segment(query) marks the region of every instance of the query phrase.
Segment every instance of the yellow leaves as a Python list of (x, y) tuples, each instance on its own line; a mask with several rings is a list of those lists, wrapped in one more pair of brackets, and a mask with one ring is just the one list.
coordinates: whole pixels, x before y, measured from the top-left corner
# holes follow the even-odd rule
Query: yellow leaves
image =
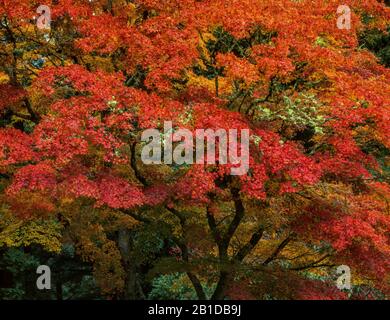
[[(216, 83), (215, 79), (208, 79), (204, 77), (196, 76), (193, 72), (189, 72), (187, 73), (188, 81), (187, 85), (190, 86), (205, 88), (211, 92), (214, 92), (215, 90)], [(232, 90), (231, 82), (227, 79), (223, 77), (218, 77), (218, 90), (220, 94), (225, 95), (231, 94)]]
[(60, 200), (60, 207), (64, 206), (65, 207), (72, 204), (74, 201), (74, 199), (69, 197), (62, 197)]
[(108, 222), (109, 221), (105, 227), (106, 232), (107, 231), (113, 231), (117, 230), (121, 228), (130, 229), (134, 228), (139, 222), (130, 216), (119, 211), (115, 211), (110, 209), (106, 209), (101, 212), (101, 218), (107, 221)]
[(4, 84), (9, 82), (9, 76), (6, 74), (2, 72), (0, 72), (0, 84)]
[(29, 98), (29, 100), (33, 109), (34, 110), (39, 113), (46, 113), (50, 108), (50, 104), (52, 103), (52, 99), (47, 95), (43, 93), (33, 89), (35, 88), (33, 87), (27, 89)]
[(111, 296), (122, 291), (124, 287), (124, 278), (125, 276), (122, 264), (122, 258), (116, 243), (107, 237), (108, 234), (112, 234), (121, 229), (132, 229), (138, 222), (130, 216), (122, 212), (105, 207), (99, 208), (95, 208), (85, 199), (65, 199), (62, 201), (60, 209), (63, 219), (67, 221), (66, 238), (65, 240), (74, 244), (77, 252), (83, 260), (93, 264), (93, 271), (94, 277), (103, 295)]
[(215, 80), (213, 79), (208, 79), (204, 77), (199, 77), (194, 74), (195, 73), (189, 72), (188, 75), (188, 85), (205, 88), (211, 91), (212, 93), (214, 90), (215, 84)]
[(99, 70), (103, 70), (107, 72), (112, 72), (116, 71), (112, 63), (112, 59), (109, 57), (105, 57), (89, 55), (86, 55), (82, 57), (86, 64), (89, 64), (93, 66), (97, 69)]
[(134, 25), (138, 17), (136, 9), (136, 5), (132, 3), (128, 3), (126, 6), (126, 13), (128, 20), (128, 24), (130, 25)]
[(114, 232), (121, 228), (132, 229), (139, 223), (134, 218), (122, 212), (105, 207), (98, 208), (90, 207), (88, 200), (78, 199), (64, 198), (60, 208), (63, 218), (67, 220), (70, 225), (70, 231), (76, 241), (83, 239), (93, 239), (92, 242), (97, 241), (95, 242), (105, 241), (105, 233), (110, 232)]
[(200, 40), (198, 45), (200, 50), (205, 57), (206, 59), (210, 60), (210, 56), (209, 56), (207, 47), (206, 45), (208, 41), (212, 40), (216, 40), (212, 33), (204, 33), (200, 34)]
[(24, 26), (20, 29), (25, 33), (29, 33), (34, 34), (36, 31), (36, 24), (30, 23), (23, 25)]
[(107, 295), (111, 295), (116, 292), (121, 292), (124, 287), (124, 280), (125, 274), (121, 262), (121, 255), (114, 241), (108, 241), (103, 244), (101, 250), (96, 251), (96, 255), (94, 258), (94, 276), (103, 294)]
[(315, 42), (315, 45), (322, 47), (337, 47), (342, 45), (342, 42), (337, 40), (331, 35), (322, 34), (321, 36), (318, 36)]
[(5, 210), (0, 212), (0, 247), (4, 246), (9, 247), (17, 247), (35, 245), (41, 245), (43, 249), (49, 252), (57, 253), (61, 251), (61, 225), (57, 222), (53, 220), (34, 220), (24, 221), (16, 218)]
[[(321, 260), (325, 255), (324, 253), (319, 253), (312, 249), (308, 247), (305, 243), (301, 242), (292, 242), (287, 246), (285, 247), (280, 256), (285, 260), (289, 261), (293, 267), (299, 267), (311, 265), (315, 265), (328, 264), (330, 259), (328, 258)], [(328, 271), (321, 268), (312, 268), (314, 269), (309, 269), (311, 273), (324, 276), (328, 276)], [(320, 261), (320, 263), (316, 262)]]

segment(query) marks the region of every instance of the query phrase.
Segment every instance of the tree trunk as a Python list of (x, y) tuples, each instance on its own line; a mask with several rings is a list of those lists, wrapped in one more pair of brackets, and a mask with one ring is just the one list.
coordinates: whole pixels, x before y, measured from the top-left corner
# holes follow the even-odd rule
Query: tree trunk
[(221, 271), (220, 274), (219, 280), (216, 288), (211, 298), (211, 300), (223, 300), (225, 297), (225, 291), (228, 280), (229, 273), (225, 271)]
[(125, 284), (123, 296), (123, 299), (128, 300), (138, 300), (142, 299), (142, 290), (137, 282), (137, 273), (136, 266), (132, 257), (132, 243), (131, 234), (130, 230), (125, 229), (121, 229), (118, 234), (118, 244), (122, 259), (125, 272)]

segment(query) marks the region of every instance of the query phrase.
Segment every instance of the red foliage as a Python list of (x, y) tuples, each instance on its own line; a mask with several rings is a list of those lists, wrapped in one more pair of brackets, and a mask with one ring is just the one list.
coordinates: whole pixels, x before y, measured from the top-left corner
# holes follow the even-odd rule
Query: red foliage
[[(168, 204), (203, 206), (214, 199), (209, 195), (225, 197), (226, 192), (221, 185), (229, 179), (231, 165), (196, 165), (168, 181), (152, 176), (145, 182), (137, 176), (137, 167), (123, 173), (123, 166), (135, 166), (129, 150), (144, 128), (162, 128), (163, 121), (172, 121), (174, 126), (187, 128), (193, 132), (197, 129), (248, 129), (250, 133), (250, 171), (234, 180), (244, 199), (266, 201), (289, 194), (300, 194), (307, 188), (331, 181), (356, 187), (356, 183), (376, 178), (381, 169), (375, 157), (361, 147), (358, 128), (364, 127), (370, 137), (366, 139), (390, 148), (390, 70), (380, 65), (374, 55), (358, 48), (358, 33), (365, 28), (360, 18), (361, 13), (375, 16), (375, 27), (383, 28), (390, 17), (390, 12), (380, 0), (344, 1), (353, 8), (351, 31), (338, 30), (334, 20), (339, 1), (333, 0), (324, 2), (279, 0), (267, 1), (241, 0), (141, 0), (133, 1), (138, 20), (131, 22), (129, 9), (123, 1), (108, 9), (101, 1), (59, 0), (51, 5), (53, 21), (68, 21), (70, 33), (76, 35), (72, 40), (74, 54), (60, 66), (52, 65), (39, 70), (28, 89), (12, 84), (0, 84), (0, 113), (13, 109), (24, 99), (36, 100), (42, 97), (42, 108), (31, 134), (15, 129), (10, 121), (0, 129), (0, 172), (11, 176), (6, 192), (7, 201), (16, 214), (31, 216), (36, 212), (53, 212), (61, 197), (90, 198), (98, 206), (121, 209)], [(325, 241), (334, 249), (340, 261), (347, 260), (362, 272), (378, 278), (388, 275), (390, 254), (388, 204), (389, 191), (387, 185), (377, 182), (371, 184), (364, 182), (366, 188), (349, 195), (344, 206), (333, 203), (328, 199), (319, 199), (304, 208), (293, 229), (311, 241)], [(323, 125), (324, 134), (315, 136), (312, 141), (318, 148), (307, 151), (305, 144), (284, 133), (285, 126), (269, 121), (260, 121), (241, 108), (246, 102), (258, 112), (273, 102), (275, 108), (281, 107), (282, 102), (271, 99), (276, 81), (281, 88), (288, 87), (283, 94), (293, 96), (300, 90), (315, 94), (324, 106), (321, 110), (326, 121)], [(269, 39), (251, 45), (240, 56), (232, 51), (210, 53), (208, 58), (200, 55), (200, 46), (217, 26), (237, 40), (254, 38), (257, 29), (270, 34)], [(36, 10), (34, 1), (16, 1), (1, 0), (0, 17), (6, 16), (12, 29), (27, 27)], [(203, 59), (222, 72), (213, 78), (217, 88), (209, 89), (210, 79), (203, 78), (200, 85), (186, 83), (194, 68)], [(323, 298), (344, 299), (346, 295), (325, 287), (318, 290), (302, 291), (302, 297), (309, 299)], [(142, 85), (131, 89), (126, 81), (140, 69), (144, 70)], [(249, 89), (239, 107), (234, 109), (230, 103), (235, 91)], [(217, 80), (222, 78), (230, 87), (229, 91), (218, 94)], [(109, 65), (105, 70), (91, 62), (96, 56)], [(90, 59), (86, 64), (79, 56)], [(9, 83), (21, 80), (17, 76)], [(4, 64), (13, 67), (8, 59)]]

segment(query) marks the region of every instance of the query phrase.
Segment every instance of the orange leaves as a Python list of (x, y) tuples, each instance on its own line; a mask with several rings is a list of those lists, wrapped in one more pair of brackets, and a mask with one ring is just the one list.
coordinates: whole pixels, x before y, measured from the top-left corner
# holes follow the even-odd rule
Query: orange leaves
[(30, 18), (31, 16), (31, 12), (35, 12), (34, 7), (35, 6), (32, 6), (31, 2), (27, 0), (23, 0), (19, 1), (17, 5), (15, 5), (15, 2), (11, 0), (2, 0), (0, 3), (0, 15), (5, 15), (14, 21), (21, 21), (21, 19), (26, 18)]
[(130, 31), (127, 27), (127, 21), (116, 18), (107, 13), (94, 16), (81, 23), (79, 29), (83, 36), (77, 43), (78, 47), (87, 52), (91, 52), (96, 51), (100, 53), (107, 54), (112, 53), (129, 41), (130, 35)]
[[(1, 70), (6, 73), (5, 84), (0, 84), (0, 110), (5, 116), (0, 133), (0, 163), (1, 183), (5, 185), (4, 202), (14, 213), (26, 218), (63, 212), (85, 259), (95, 262), (95, 277), (106, 293), (123, 289), (125, 275), (117, 245), (107, 237), (122, 227), (131, 228), (132, 222), (121, 214), (137, 208), (141, 216), (159, 212), (150, 218), (166, 224), (187, 242), (191, 257), (217, 252), (207, 221), (203, 220), (206, 205), (210, 205), (220, 234), (226, 234), (235, 215), (243, 216), (231, 241), (224, 244), (229, 255), (250, 240), (259, 223), (265, 223), (264, 237), (296, 231), (306, 246), (314, 244), (337, 255), (332, 262), (347, 260), (362, 273), (384, 275), (388, 266), (388, 187), (375, 179), (381, 170), (375, 157), (390, 144), (390, 74), (366, 49), (358, 47), (358, 32), (364, 28), (383, 27), (390, 10), (376, 0), (351, 0), (346, 2), (352, 12), (351, 30), (339, 30), (336, 25), (338, 1), (180, 0), (159, 1), (155, 0), (120, 1), (98, 1), (60, 0), (52, 4), (53, 26), (45, 43), (28, 28), (26, 37), (19, 26), (27, 23), (35, 11), (30, 1), (0, 2), (0, 16), (6, 15), (11, 23), (0, 29), (6, 56), (0, 64)], [(164, 121), (172, 121), (174, 130), (184, 127), (192, 132), (198, 129), (248, 129), (250, 133), (250, 167), (246, 175), (231, 178), (229, 164), (162, 166), (145, 169), (140, 160), (140, 137), (146, 128), (162, 128)], [(177, 207), (191, 210), (191, 234), (168, 217)], [(319, 290), (302, 291), (304, 298), (345, 297), (324, 286)], [(34, 124), (15, 123), (11, 113), (23, 108), (23, 114)], [(263, 261), (263, 250), (254, 250), (248, 262)], [(30, 69), (28, 58), (40, 58), (44, 65)], [(208, 268), (217, 275), (219, 266), (214, 264)], [(367, 15), (371, 15), (368, 25), (359, 20)], [(278, 258), (291, 258), (280, 254), (271, 266), (278, 265)], [(160, 214), (166, 205), (172, 212)], [(316, 97), (302, 101), (307, 93)], [(202, 238), (207, 245), (197, 243)]]
[(293, 65), (292, 61), (289, 57), (289, 45), (282, 44), (277, 41), (275, 46), (262, 45), (258, 45), (254, 46), (252, 50), (252, 54), (255, 60), (258, 67), (264, 75), (268, 82), (272, 77), (279, 76), (284, 77), (288, 75), (288, 73), (294, 71), (295, 67)]
[(37, 79), (34, 84), (34, 89), (39, 90), (48, 95), (52, 95), (56, 92), (55, 89), (65, 86), (70, 86), (79, 93), (92, 93), (95, 99), (100, 99), (104, 101), (108, 100), (117, 93), (123, 93), (123, 84), (124, 78), (122, 74), (118, 73), (108, 73), (101, 71), (96, 71), (96, 73), (90, 72), (80, 65), (70, 65), (63, 67), (50, 67), (43, 70)]
[(216, 59), (219, 66), (223, 67), (227, 77), (233, 80), (243, 80), (248, 85), (250, 85), (258, 80), (258, 71), (257, 67), (246, 60), (238, 58), (234, 54), (230, 53), (231, 54), (219, 54)]

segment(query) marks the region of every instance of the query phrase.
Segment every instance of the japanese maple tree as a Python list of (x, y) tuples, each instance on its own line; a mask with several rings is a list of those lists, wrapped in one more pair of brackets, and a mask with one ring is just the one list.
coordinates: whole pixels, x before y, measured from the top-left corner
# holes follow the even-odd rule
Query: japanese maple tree
[[(344, 1), (351, 9), (351, 30), (341, 30), (336, 26), (338, 1), (246, 0), (91, 0), (59, 0), (49, 3), (52, 21), (50, 30), (37, 29), (34, 18), (38, 2), (0, 0), (0, 135), (1, 219), (13, 219), (19, 223), (31, 221), (54, 221), (61, 226), (60, 242), (73, 244), (83, 259), (93, 263), (95, 276), (104, 295), (136, 299), (145, 297), (146, 281), (144, 270), (148, 266), (148, 274), (185, 272), (199, 299), (247, 298), (332, 299), (348, 298), (347, 292), (338, 290), (331, 277), (338, 264), (351, 267), (354, 289), (349, 296), (375, 298), (389, 295), (390, 241), (388, 154), (390, 145), (390, 72), (375, 55), (359, 44), (359, 35), (372, 29), (386, 32), (390, 11), (382, 0)], [(165, 121), (172, 121), (175, 129), (250, 129), (249, 171), (245, 175), (231, 176), (231, 164), (147, 165), (141, 161), (142, 133), (147, 128), (162, 128)], [(140, 230), (145, 230), (149, 239), (163, 239), (160, 249), (144, 258)]]

